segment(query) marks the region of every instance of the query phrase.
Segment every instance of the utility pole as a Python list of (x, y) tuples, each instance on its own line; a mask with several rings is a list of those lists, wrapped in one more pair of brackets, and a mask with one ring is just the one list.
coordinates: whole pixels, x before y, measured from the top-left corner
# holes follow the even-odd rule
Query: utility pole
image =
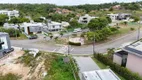
[(139, 22), (138, 33), (137, 40), (141, 39), (140, 38), (140, 23), (141, 19)]
[(69, 35), (68, 37), (68, 55), (70, 54), (70, 50), (69, 39)]
[(94, 34), (93, 43), (93, 54), (95, 54), (95, 36)]

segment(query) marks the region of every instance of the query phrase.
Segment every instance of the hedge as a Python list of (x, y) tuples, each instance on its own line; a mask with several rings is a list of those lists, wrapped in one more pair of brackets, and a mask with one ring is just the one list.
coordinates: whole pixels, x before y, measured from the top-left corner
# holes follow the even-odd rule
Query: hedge
[(8, 33), (10, 37), (17, 37), (15, 36), (19, 37), (20, 35), (20, 31), (13, 28), (5, 29), (7, 28), (0, 28), (0, 32), (4, 32)]
[(79, 43), (69, 42), (70, 45), (81, 46), (81, 43)]
[(126, 68), (122, 67), (119, 65), (115, 63), (112, 63), (114, 62), (107, 57), (101, 54), (94, 54), (94, 57), (100, 61), (101, 62), (105, 64), (106, 65), (110, 66), (111, 69), (123, 77), (127, 80), (142, 80), (142, 76), (141, 78), (138, 74), (134, 73)]

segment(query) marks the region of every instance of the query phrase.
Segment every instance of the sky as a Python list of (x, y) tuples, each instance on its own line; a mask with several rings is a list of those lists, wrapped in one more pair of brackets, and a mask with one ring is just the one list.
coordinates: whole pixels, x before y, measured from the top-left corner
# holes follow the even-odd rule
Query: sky
[(116, 2), (131, 2), (138, 1), (142, 1), (142, 0), (0, 0), (0, 3), (49, 3), (59, 5), (75, 5), (88, 4), (98, 4), (103, 3)]

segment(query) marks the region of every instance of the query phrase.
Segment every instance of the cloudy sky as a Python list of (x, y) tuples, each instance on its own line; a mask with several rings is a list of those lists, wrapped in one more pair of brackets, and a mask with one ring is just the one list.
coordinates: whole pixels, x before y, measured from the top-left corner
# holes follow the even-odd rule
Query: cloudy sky
[(138, 1), (142, 1), (142, 0), (0, 0), (0, 3), (50, 3), (60, 5), (73, 5), (86, 4), (98, 4), (103, 3), (114, 2), (118, 1), (116, 2), (129, 2)]

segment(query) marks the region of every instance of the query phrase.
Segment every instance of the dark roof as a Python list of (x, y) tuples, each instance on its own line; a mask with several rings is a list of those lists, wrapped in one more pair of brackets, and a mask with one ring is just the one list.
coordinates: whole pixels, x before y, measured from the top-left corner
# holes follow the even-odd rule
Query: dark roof
[(116, 52), (115, 55), (122, 57), (124, 55), (128, 55), (128, 52), (121, 50), (123, 51)]
[(129, 47), (129, 46), (125, 46), (127, 47), (124, 47), (124, 49), (138, 54), (141, 55), (142, 55), (142, 51), (135, 49)]

